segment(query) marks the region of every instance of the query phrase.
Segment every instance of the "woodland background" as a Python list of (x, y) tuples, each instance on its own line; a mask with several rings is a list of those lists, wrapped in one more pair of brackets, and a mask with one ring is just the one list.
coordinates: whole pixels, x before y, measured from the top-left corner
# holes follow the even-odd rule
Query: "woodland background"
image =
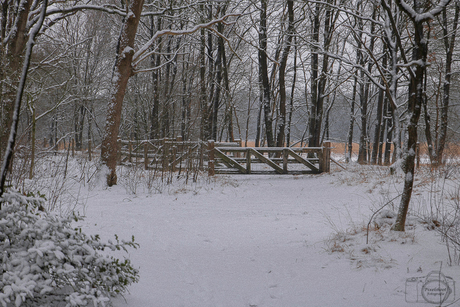
[[(179, 137), (183, 140), (243, 140), (257, 146), (289, 146), (296, 143), (318, 146), (326, 139), (346, 144), (346, 161), (350, 160), (354, 140), (359, 144), (358, 163), (401, 165), (406, 177), (401, 204), (406, 213), (413, 185), (414, 161), (417, 142), (425, 143), (432, 166), (442, 164), (446, 157), (446, 147), (457, 142), (459, 125), (457, 120), (458, 112), (457, 28), (460, 8), (457, 1), (442, 0), (438, 3), (419, 1), (409, 4), (401, 0), (359, 1), (150, 1), (134, 0), (129, 2), (91, 1), (1, 1), (1, 116), (0, 155), (23, 152), (21, 163), (32, 177), (37, 148), (48, 151), (58, 149), (58, 144), (73, 143), (77, 150), (101, 145), (102, 162), (109, 167), (108, 186), (116, 184), (116, 142), (118, 138), (135, 140)], [(2, 175), (10, 167), (9, 158), (3, 158), (4, 164)], [(14, 115), (15, 101), (18, 113)]]

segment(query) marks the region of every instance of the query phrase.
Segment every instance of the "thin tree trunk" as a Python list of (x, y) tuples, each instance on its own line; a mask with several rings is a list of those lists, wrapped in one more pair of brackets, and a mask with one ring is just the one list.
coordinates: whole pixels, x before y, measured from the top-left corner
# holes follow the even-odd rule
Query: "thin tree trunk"
[[(19, 115), (21, 106), (22, 98), (24, 91), (32, 55), (32, 51), (35, 43), (35, 39), (42, 27), (45, 17), (46, 9), (48, 5), (48, 0), (43, 0), (39, 20), (31, 31), (26, 44), (25, 45), (26, 50), (20, 80), (18, 86), (11, 119), (11, 126), (9, 130), (9, 135), (5, 150), (0, 173), (0, 197), (2, 196), (5, 190), (5, 185), (7, 174), (12, 162), (19, 120)], [(1, 209), (1, 202), (0, 204), (0, 211)]]
[(308, 141), (309, 147), (317, 147), (320, 145), (319, 142), (321, 130), (322, 114), (322, 107), (320, 97), (319, 88), (319, 52), (318, 48), (319, 42), (320, 18), (320, 7), (317, 2), (315, 5), (315, 10), (313, 18), (312, 31), (312, 37), (314, 44), (312, 48), (311, 61), (311, 104), (309, 120), (309, 136)]
[(294, 29), (294, 17), (293, 0), (287, 0), (288, 18), (288, 27), (286, 36), (286, 39), (282, 53), (279, 70), (279, 86), (280, 94), (279, 117), (277, 143), (277, 147), (283, 147), (285, 142), (286, 116), (286, 94), (285, 75), (287, 62), (291, 47)]
[(348, 136), (347, 149), (348, 149), (346, 157), (346, 162), (348, 163), (352, 161), (353, 149), (353, 134), (354, 128), (355, 114), (355, 108), (357, 88), (357, 75), (356, 77), (357, 72), (355, 72), (355, 74), (353, 86), (351, 103), (350, 112), (350, 119), (348, 131)]
[(384, 159), (383, 164), (387, 166), (391, 164), (391, 151), (392, 141), (394, 121), (392, 121), (393, 117), (393, 114), (391, 104), (388, 103), (387, 106), (385, 118), (386, 124), (385, 124), (387, 131), (387, 133), (385, 143)]
[(383, 113), (384, 90), (379, 88), (379, 92), (377, 106), (377, 110), (376, 119), (377, 121), (375, 125), (374, 135), (374, 139), (372, 149), (371, 164), (378, 164), (378, 154), (381, 147), (380, 145), (381, 145), (380, 139), (382, 127), (383, 119), (382, 121)]
[[(158, 137), (160, 133), (159, 111), (160, 107), (159, 96), (160, 70), (156, 69), (152, 71), (152, 90), (153, 88), (152, 108), (150, 118), (150, 138), (154, 139)], [(161, 63), (161, 54), (155, 55), (154, 53), (151, 57), (151, 62), (153, 67), (160, 67)], [(150, 36), (153, 37), (155, 30), (154, 18), (152, 15), (150, 23)], [(162, 38), (159, 38), (157, 45), (157, 52), (161, 53), (162, 49)], [(162, 19), (159, 15), (157, 18), (157, 31), (161, 30)]]
[[(403, 190), (399, 207), (395, 224), (392, 226), (392, 230), (399, 231), (404, 231), (406, 218), (412, 193), (415, 173), (415, 162), (417, 138), (417, 130), (422, 104), (424, 98), (423, 91), (423, 83), (426, 68), (425, 64), (420, 64), (415, 67), (410, 76), (408, 107), (409, 121), (407, 128), (407, 137), (403, 161), (403, 169), (405, 176)], [(413, 20), (414, 32), (413, 54), (412, 58), (414, 62), (426, 63), (427, 53), (428, 53), (426, 40), (424, 38), (424, 21)], [(416, 12), (420, 11), (420, 3), (416, 0)]]
[(36, 111), (35, 106), (32, 106), (31, 123), (31, 147), (30, 160), (29, 179), (32, 179), (34, 175), (35, 160), (36, 146)]
[(272, 123), (271, 108), (271, 101), (270, 97), (271, 92), (268, 74), (267, 39), (267, 4), (268, 0), (261, 0), (260, 18), (259, 41), (259, 49), (258, 53), (259, 63), (259, 72), (260, 78), (262, 85), (262, 103), (264, 114), (265, 131), (268, 147), (272, 147), (275, 145), (274, 140)]
[[(200, 35), (200, 96), (200, 113), (201, 117), (200, 134), (200, 140), (208, 140), (210, 137), (210, 130), (208, 129), (209, 123), (208, 119), (209, 119), (207, 98), (206, 87), (206, 36), (205, 29), (202, 27)], [(201, 11), (204, 12), (205, 9), (203, 3), (200, 6)]]
[[(368, 162), (368, 152), (369, 148), (368, 133), (368, 116), (367, 112), (368, 112), (370, 85), (370, 80), (364, 73), (362, 70), (361, 77), (360, 92), (361, 112), (361, 131), (359, 151), (358, 158), (358, 163), (364, 164)], [(369, 49), (370, 54), (374, 51), (375, 38), (374, 34), (375, 30), (375, 23), (371, 23), (371, 30), (370, 28), (371, 39)], [(372, 72), (372, 63), (373, 62), (369, 61), (367, 70), (370, 75)], [(378, 8), (374, 7), (372, 19), (375, 19), (377, 9)], [(360, 30), (363, 30), (363, 25), (361, 19), (358, 23)], [(364, 57), (362, 57), (362, 64), (364, 67)], [(362, 39), (361, 35), (358, 39)]]
[(448, 28), (448, 20), (446, 14), (446, 8), (444, 8), (443, 13), (443, 20), (444, 40), (446, 52), (446, 63), (445, 78), (443, 88), (443, 95), (441, 111), (441, 121), (438, 146), (436, 155), (438, 160), (437, 161), (438, 166), (442, 161), (447, 137), (448, 119), (450, 99), (450, 92), (452, 77), (453, 53), (454, 51), (456, 40), (456, 36), (460, 12), (460, 4), (455, 0), (455, 14), (453, 22), (451, 21), (453, 25), (452, 30), (450, 37), (450, 41), (449, 43)]
[(296, 82), (297, 74), (297, 41), (295, 36), (294, 38), (294, 60), (293, 65), (294, 69), (292, 87), (291, 85), (290, 101), (288, 115), (288, 117), (286, 139), (287, 146), (289, 147), (291, 142), (291, 130), (292, 118), (294, 107), (294, 99)]
[(216, 79), (215, 92), (213, 96), (212, 107), (212, 116), (211, 121), (212, 125), (211, 129), (212, 133), (211, 137), (213, 140), (217, 140), (218, 120), (218, 114), (220, 99), (221, 90), (222, 86), (221, 87), (223, 77), (222, 76), (222, 60), (223, 46), (220, 44), (218, 44), (216, 61), (215, 62)]
[[(0, 116), (0, 143), (0, 164), (5, 155), (7, 146), (9, 142), (10, 132), (13, 125), (13, 117), (18, 88), (18, 84), (21, 77), (20, 72), (23, 65), (23, 56), (26, 46), (28, 38), (27, 27), (28, 19), (30, 8), (34, 1), (28, 0), (26, 1), (16, 1), (20, 5), (14, 8), (17, 12), (15, 17), (15, 21), (14, 25), (16, 29), (12, 33), (14, 35), (8, 38), (4, 37), (5, 32), (0, 33), (0, 39), (8, 41), (8, 47), (0, 43), (0, 54), (2, 63), (0, 66), (0, 74), (1, 80), (5, 80), (6, 75), (11, 82), (8, 86), (6, 82), (0, 82)], [(2, 11), (0, 16), (2, 21), (2, 29), (10, 17), (7, 11), (8, 7), (10, 10), (14, 9), (8, 6), (14, 6), (8, 1), (2, 1)]]

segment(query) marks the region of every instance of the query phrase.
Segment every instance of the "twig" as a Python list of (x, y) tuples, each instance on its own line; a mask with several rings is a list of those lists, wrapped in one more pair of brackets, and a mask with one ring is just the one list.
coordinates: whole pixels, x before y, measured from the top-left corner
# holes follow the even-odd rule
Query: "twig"
[(379, 212), (385, 207), (389, 204), (393, 202), (393, 200), (394, 200), (402, 195), (402, 193), (396, 196), (386, 203), (376, 211), (374, 212), (369, 220), (368, 224), (367, 225), (366, 242), (366, 244), (368, 244), (369, 234), (369, 228), (372, 221), (375, 215)]

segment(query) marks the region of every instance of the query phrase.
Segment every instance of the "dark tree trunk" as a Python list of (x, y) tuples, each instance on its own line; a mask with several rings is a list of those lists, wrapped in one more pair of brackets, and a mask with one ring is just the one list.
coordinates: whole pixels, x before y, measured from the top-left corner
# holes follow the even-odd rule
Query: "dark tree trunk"
[(280, 94), (279, 117), (278, 124), (277, 147), (283, 147), (285, 142), (286, 118), (286, 94), (285, 75), (287, 62), (291, 47), (294, 29), (294, 17), (293, 0), (287, 0), (288, 18), (288, 25), (284, 47), (282, 53), (279, 70), (279, 86)]
[(353, 150), (353, 135), (355, 116), (355, 105), (356, 101), (357, 85), (357, 72), (355, 72), (355, 74), (353, 86), (351, 103), (350, 112), (350, 119), (347, 138), (347, 148), (346, 161), (347, 163), (351, 162), (352, 158)]
[[(200, 108), (201, 112), (200, 139), (202, 140), (206, 140), (210, 139), (209, 118), (207, 97), (206, 76), (206, 36), (205, 29), (202, 27), (200, 35)], [(201, 5), (201, 9), (204, 13), (204, 5)]]
[[(46, 9), (48, 5), (48, 0), (43, 0), (41, 12), (37, 23), (31, 31), (29, 37), (26, 36), (23, 28), (19, 34), (24, 35), (21, 39), (25, 40), (22, 45), (21, 53), (16, 55), (22, 54), (25, 48), (25, 55), (24, 60), (22, 63), (22, 67), (19, 82), (17, 83), (16, 94), (14, 101), (10, 122), (9, 133), (8, 139), (5, 145), (3, 160), (1, 164), (0, 175), (0, 197), (4, 194), (5, 188), (6, 177), (12, 163), (14, 147), (15, 145), (22, 99), (32, 56), (32, 52), (35, 42), (36, 37), (41, 29), (45, 18)], [(1, 202), (0, 204), (0, 211), (1, 209)]]
[(274, 140), (272, 123), (271, 108), (271, 93), (268, 72), (267, 42), (267, 4), (268, 0), (261, 0), (260, 18), (259, 39), (259, 49), (258, 53), (259, 63), (259, 72), (262, 88), (262, 103), (264, 114), (264, 118), (266, 137), (269, 148), (275, 146)]
[(293, 65), (294, 69), (293, 76), (293, 80), (291, 88), (290, 97), (289, 109), (288, 113), (287, 132), (286, 140), (287, 146), (290, 146), (291, 140), (291, 131), (292, 117), (294, 110), (294, 99), (295, 91), (297, 76), (297, 40), (295, 36), (294, 39), (294, 60)]
[[(6, 148), (9, 140), (10, 132), (13, 122), (13, 116), (16, 96), (20, 78), (21, 68), (23, 64), (23, 56), (28, 38), (27, 27), (30, 7), (34, 1), (29, 0), (25, 1), (14, 2), (14, 6), (18, 4), (24, 5), (21, 7), (13, 7), (13, 4), (9, 1), (2, 1), (2, 9), (0, 19), (2, 22), (2, 31), (0, 35), (1, 42), (0, 45), (0, 76), (3, 81), (7, 76), (11, 83), (5, 82), (0, 82), (0, 118), (0, 164), (3, 160)], [(5, 38), (6, 30), (9, 30), (13, 35)], [(14, 31), (10, 29), (4, 29), (9, 26), (17, 27)], [(8, 46), (3, 46), (3, 41), (7, 41)]]
[(371, 160), (371, 164), (378, 164), (378, 158), (379, 150), (381, 153), (381, 132), (383, 129), (382, 124), (383, 126), (383, 116), (384, 94), (384, 90), (379, 88), (379, 92), (377, 106), (376, 122), (374, 132), (374, 138), (373, 142)]
[[(439, 140), (436, 155), (437, 159), (436, 164), (439, 165), (442, 161), (447, 137), (448, 119), (450, 99), (450, 92), (452, 77), (453, 53), (456, 41), (456, 36), (460, 12), (460, 6), (459, 2), (455, 1), (455, 13), (454, 20), (448, 22), (447, 15), (445, 7), (442, 14), (443, 18), (444, 43), (446, 52), (446, 59), (445, 78), (443, 86), (443, 94), (441, 110), (441, 121), (439, 135)], [(448, 23), (453, 24), (450, 36), (450, 42), (449, 40)]]
[(311, 61), (311, 104), (309, 120), (309, 139), (308, 143), (309, 147), (319, 147), (320, 136), (321, 132), (322, 112), (322, 106), (320, 97), (319, 86), (319, 52), (318, 48), (319, 44), (320, 16), (320, 7), (318, 3), (315, 6), (315, 10), (313, 18), (312, 31), (312, 37), (314, 44), (312, 48)]
[[(415, 162), (417, 139), (417, 128), (424, 96), (423, 91), (423, 87), (426, 68), (426, 62), (428, 50), (426, 41), (424, 38), (424, 24), (426, 20), (421, 19), (412, 19), (412, 23), (414, 27), (414, 36), (412, 61), (419, 63), (414, 69), (410, 68), (409, 92), (408, 105), (409, 122), (407, 128), (407, 138), (405, 146), (403, 161), (403, 169), (405, 176), (404, 181), (404, 185), (398, 212), (396, 221), (391, 230), (400, 231), (404, 231), (406, 218), (412, 193), (415, 173)], [(415, 11), (419, 12), (421, 8), (419, 2), (415, 0)], [(404, 6), (400, 8), (404, 11)]]
[[(159, 137), (160, 133), (159, 111), (160, 107), (159, 95), (160, 77), (160, 69), (156, 69), (152, 71), (152, 88), (153, 92), (152, 103), (152, 107), (150, 117), (150, 138), (155, 139)], [(157, 21), (156, 30), (155, 29), (154, 18), (152, 15), (150, 23), (150, 35), (152, 38), (156, 31), (161, 30), (161, 26), (162, 20), (160, 16), (157, 17)], [(155, 55), (154, 53), (151, 57), (151, 63), (153, 67), (160, 67), (161, 63), (161, 54)], [(157, 52), (161, 53), (162, 49), (162, 38), (159, 38), (158, 41), (157, 46), (153, 46), (152, 48), (157, 48)]]
[(74, 140), (75, 138), (75, 149), (79, 151), (81, 151), (83, 143), (83, 136), (84, 120), (86, 116), (86, 107), (83, 105), (78, 105), (76, 106), (75, 115), (75, 120), (74, 124), (75, 132), (74, 130), (75, 135)]
[[(369, 77), (366, 76), (362, 70), (361, 77), (360, 91), (361, 113), (361, 131), (359, 151), (358, 158), (358, 163), (364, 164), (368, 162), (369, 147), (368, 122), (368, 109), (370, 93), (370, 82)], [(374, 31), (375, 33), (375, 23), (371, 23), (371, 27), (370, 32), (371, 38), (370, 45), (368, 49), (371, 54), (374, 50), (375, 38)], [(368, 60), (367, 70), (370, 75), (372, 71), (373, 62)], [(363, 24), (360, 19), (358, 22), (358, 27), (360, 31), (363, 29)], [(377, 9), (378, 8), (374, 7), (372, 19), (375, 19), (376, 15)], [(364, 57), (361, 57), (362, 61), (363, 68), (365, 64)], [(362, 36), (358, 37), (361, 41)]]

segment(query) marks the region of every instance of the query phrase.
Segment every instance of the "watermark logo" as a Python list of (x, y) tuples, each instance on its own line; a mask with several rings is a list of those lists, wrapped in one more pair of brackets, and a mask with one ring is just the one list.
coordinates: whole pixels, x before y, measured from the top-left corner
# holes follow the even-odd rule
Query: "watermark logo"
[(445, 303), (446, 304), (453, 303), (455, 299), (455, 281), (450, 277), (445, 275), (439, 271), (432, 271), (427, 276), (421, 277), (414, 277), (406, 279), (405, 288), (405, 300), (409, 303), (426, 303), (437, 304), (440, 306)]

